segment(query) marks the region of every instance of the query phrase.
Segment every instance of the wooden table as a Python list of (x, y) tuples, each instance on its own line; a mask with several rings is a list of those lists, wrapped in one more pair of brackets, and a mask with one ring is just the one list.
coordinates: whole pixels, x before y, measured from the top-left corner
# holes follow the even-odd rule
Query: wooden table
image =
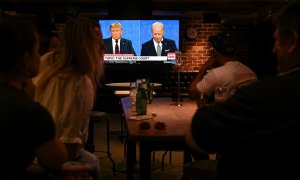
[[(133, 116), (135, 112), (132, 112), (130, 106), (131, 102), (129, 97), (121, 98), (122, 105), (125, 116), (127, 127), (127, 179), (129, 180), (133, 179), (134, 165), (136, 161), (136, 144), (139, 143), (140, 153), (140, 180), (151, 180), (151, 151), (156, 150), (186, 150), (187, 148), (185, 141), (185, 134), (197, 107), (196, 102), (187, 98), (182, 102), (183, 106), (175, 106), (171, 100), (171, 98), (154, 98), (152, 103), (147, 105), (147, 119), (143, 120), (131, 120), (136, 116)], [(156, 122), (161, 122), (165, 123), (166, 127), (164, 130), (158, 130), (154, 128)], [(146, 130), (142, 130), (139, 125), (143, 122), (149, 122), (150, 128)], [(184, 163), (190, 161), (190, 155), (184, 152)]]

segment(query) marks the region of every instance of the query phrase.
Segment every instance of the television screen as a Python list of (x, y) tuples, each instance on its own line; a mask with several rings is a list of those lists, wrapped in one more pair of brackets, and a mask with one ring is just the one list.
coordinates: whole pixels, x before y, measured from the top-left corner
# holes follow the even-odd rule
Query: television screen
[(175, 52), (171, 52), (164, 56), (141, 56), (142, 44), (152, 39), (152, 34), (151, 27), (154, 22), (160, 22), (164, 24), (165, 28), (165, 33), (164, 38), (170, 39), (175, 41), (176, 47), (179, 50), (179, 20), (122, 20), (104, 19), (99, 21), (104, 39), (112, 37), (109, 28), (112, 23), (117, 22), (121, 23), (123, 32), (121, 37), (127, 39), (131, 40), (136, 56), (133, 56), (133, 54), (115, 54), (111, 53), (109, 54), (105, 53), (104, 57), (105, 63), (134, 63), (144, 61), (144, 62), (155, 61), (161, 61), (165, 63), (174, 63), (175, 59)]

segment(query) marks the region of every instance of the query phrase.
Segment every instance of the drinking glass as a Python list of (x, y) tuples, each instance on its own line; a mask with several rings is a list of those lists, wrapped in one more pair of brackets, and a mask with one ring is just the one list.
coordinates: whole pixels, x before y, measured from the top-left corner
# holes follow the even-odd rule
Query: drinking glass
[(227, 100), (230, 97), (231, 93), (230, 95), (230, 90), (227, 86), (223, 85), (221, 86), (219, 86), (215, 88), (214, 94), (214, 98), (216, 103), (219, 102), (223, 102)]
[(201, 108), (207, 105), (208, 98), (207, 95), (206, 95), (203, 93), (201, 93), (199, 97), (196, 98), (197, 106), (199, 108)]
[(137, 83), (135, 82), (130, 82), (130, 92), (131, 106), (132, 111), (135, 111), (136, 103), (136, 99), (137, 87)]

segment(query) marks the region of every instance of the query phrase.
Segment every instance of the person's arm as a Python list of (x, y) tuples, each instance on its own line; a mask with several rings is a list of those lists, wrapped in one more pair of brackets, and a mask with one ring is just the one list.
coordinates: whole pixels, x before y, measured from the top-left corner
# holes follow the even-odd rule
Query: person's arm
[(44, 168), (51, 171), (54, 170), (61, 170), (63, 165), (67, 160), (68, 156), (66, 148), (62, 141), (56, 137), (56, 131), (54, 122), (52, 117), (48, 110), (39, 104), (34, 102), (31, 106), (30, 104), (26, 110), (28, 115), (28, 119), (30, 126), (31, 131), (27, 134), (27, 138), (33, 139), (27, 145), (34, 147), (35, 154), (38, 160), (40, 165)]
[(206, 152), (200, 148), (196, 142), (195, 141), (191, 133), (191, 126), (188, 131), (186, 133), (185, 137), (185, 141), (188, 146), (189, 147), (194, 150), (201, 152), (203, 152), (208, 153)]
[(80, 92), (75, 99), (74, 103), (80, 105), (76, 105), (73, 107), (74, 113), (75, 113), (79, 115), (77, 119), (73, 122), (81, 124), (79, 136), (81, 133), (82, 144), (86, 143), (87, 140), (89, 123), (90, 114), (92, 111), (94, 105), (95, 91), (94, 87), (92, 83), (91, 79), (86, 76), (85, 77), (85, 78), (79, 81), (81, 81), (77, 86), (78, 91)]
[(197, 88), (197, 83), (202, 80), (204, 76), (207, 72), (208, 69), (210, 69), (215, 61), (215, 58), (213, 57), (211, 57), (206, 64), (204, 64), (198, 73), (192, 81), (188, 89), (188, 90), (190, 97), (194, 98), (200, 95), (200, 93)]
[(66, 162), (68, 158), (68, 154), (64, 144), (57, 138), (55, 138), (43, 144), (36, 149), (36, 154), (38, 158), (40, 164), (46, 169), (56, 170), (60, 170), (62, 169), (62, 165)]
[(89, 122), (89, 116), (92, 110), (94, 103), (94, 96), (95, 90), (91, 80), (86, 74), (78, 78), (75, 78), (71, 81), (70, 81), (67, 89), (76, 89), (76, 92), (71, 93), (66, 91), (65, 94), (69, 94), (69, 99), (72, 99), (71, 102), (65, 103), (69, 105), (69, 106), (65, 108), (69, 111), (68, 115), (74, 117), (71, 119), (72, 123), (68, 128), (70, 128), (68, 131), (72, 133), (67, 134), (63, 140), (67, 149), (69, 157), (68, 160), (72, 162), (77, 155), (79, 151), (86, 142), (87, 141)]

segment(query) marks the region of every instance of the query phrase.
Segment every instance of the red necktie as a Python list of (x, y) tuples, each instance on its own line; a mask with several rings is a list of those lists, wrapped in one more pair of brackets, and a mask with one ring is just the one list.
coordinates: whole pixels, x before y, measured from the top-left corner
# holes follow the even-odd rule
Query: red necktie
[(119, 54), (120, 52), (119, 51), (118, 40), (115, 40), (116, 43), (115, 48), (115, 54)]

